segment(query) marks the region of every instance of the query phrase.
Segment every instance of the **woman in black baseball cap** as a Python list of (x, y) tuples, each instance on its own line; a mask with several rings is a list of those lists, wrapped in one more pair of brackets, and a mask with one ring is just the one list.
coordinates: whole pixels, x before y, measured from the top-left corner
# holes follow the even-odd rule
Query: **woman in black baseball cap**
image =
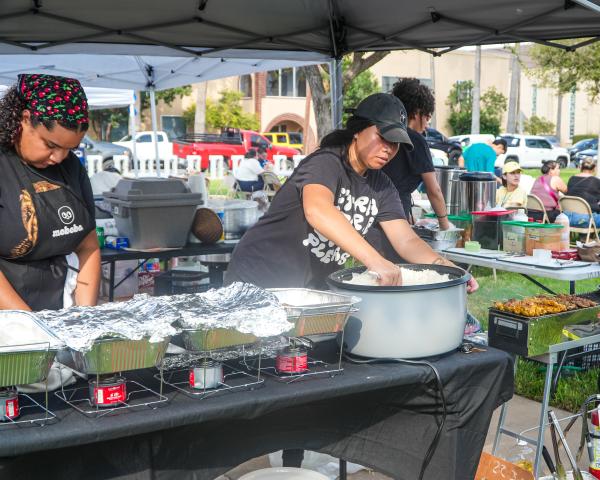
[[(348, 121), (345, 129), (335, 131), (323, 138), (319, 149), (304, 159), (274, 197), (269, 210), (256, 225), (247, 231), (233, 253), (226, 277), (226, 282), (243, 281), (265, 287), (299, 287), (326, 288), (325, 280), (328, 275), (342, 268), (349, 257), (354, 257), (379, 275), (381, 285), (400, 285), (402, 280), (399, 267), (384, 258), (363, 238), (374, 225), (379, 224), (398, 253), (407, 261), (427, 264), (448, 262), (436, 253), (414, 233), (407, 222), (397, 190), (381, 169), (396, 155), (401, 144), (412, 148), (406, 129), (406, 112), (401, 101), (392, 95), (380, 93), (369, 96), (360, 103)], [(472, 291), (478, 287), (474, 280), (471, 285)]]

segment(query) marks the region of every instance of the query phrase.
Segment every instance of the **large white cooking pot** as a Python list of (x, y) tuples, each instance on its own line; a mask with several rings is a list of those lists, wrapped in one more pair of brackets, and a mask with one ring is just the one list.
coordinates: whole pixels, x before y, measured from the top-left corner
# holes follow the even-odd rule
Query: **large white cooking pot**
[(455, 267), (435, 265), (403, 265), (402, 268), (434, 270), (442, 274), (449, 274), (451, 280), (441, 283), (424, 285), (388, 287), (357, 285), (345, 283), (343, 279), (350, 279), (352, 273), (362, 273), (366, 267), (357, 267), (336, 272), (330, 275), (327, 280), (333, 291), (360, 297), (359, 311), (348, 319), (344, 332), (344, 343), (347, 352), (364, 357), (375, 358), (418, 358), (441, 354), (454, 350), (461, 344), (466, 323), (467, 303), (466, 283), (471, 276), (463, 270)]

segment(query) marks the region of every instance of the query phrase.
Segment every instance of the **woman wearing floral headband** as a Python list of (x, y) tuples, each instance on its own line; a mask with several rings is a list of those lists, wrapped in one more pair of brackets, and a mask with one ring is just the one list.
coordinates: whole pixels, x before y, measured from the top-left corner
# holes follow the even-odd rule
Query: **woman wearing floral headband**
[(93, 196), (87, 173), (71, 150), (78, 147), (88, 127), (88, 108), (85, 94), (78, 80), (47, 75), (26, 74), (19, 76), (18, 81), (0, 100), (0, 243), (0, 309), (42, 310), (62, 308), (65, 283), (68, 268), (66, 256), (75, 252), (79, 266), (73, 302), (78, 305), (96, 305), (100, 276), (100, 253), (95, 231)]

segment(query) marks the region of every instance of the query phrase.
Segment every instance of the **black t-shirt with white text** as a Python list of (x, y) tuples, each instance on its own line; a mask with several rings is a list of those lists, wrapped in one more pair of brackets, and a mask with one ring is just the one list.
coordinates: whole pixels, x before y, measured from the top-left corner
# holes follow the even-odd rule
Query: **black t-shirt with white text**
[(407, 131), (414, 147), (411, 152), (401, 146), (397, 154), (382, 170), (388, 175), (398, 190), (400, 197), (402, 201), (407, 215), (411, 213), (411, 203), (410, 198), (413, 191), (417, 189), (422, 180), (421, 174), (435, 171), (429, 147), (423, 135), (408, 127)]
[(342, 268), (349, 256), (312, 227), (305, 218), (302, 203), (302, 192), (304, 187), (311, 184), (318, 184), (327, 187), (334, 195), (335, 205), (363, 237), (375, 223), (405, 218), (401, 202), (397, 191), (387, 176), (378, 170), (368, 170), (364, 177), (357, 174), (349, 165), (347, 159), (338, 148), (321, 149), (305, 158), (275, 196), (267, 213), (251, 228), (244, 235), (234, 251), (227, 271), (226, 282), (242, 281), (265, 287), (299, 287), (326, 288), (325, 280), (328, 275)]

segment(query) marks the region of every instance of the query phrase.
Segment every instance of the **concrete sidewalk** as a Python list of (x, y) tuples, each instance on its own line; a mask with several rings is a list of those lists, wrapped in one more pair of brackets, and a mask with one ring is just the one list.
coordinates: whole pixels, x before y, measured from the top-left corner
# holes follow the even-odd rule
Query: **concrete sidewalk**
[[(510, 402), (506, 419), (505, 427), (515, 432), (520, 433), (537, 425), (539, 421), (541, 407), (540, 403), (515, 395)], [(242, 464), (216, 480), (236, 480), (246, 473), (260, 469), (270, 467), (268, 456), (263, 456)], [(567, 440), (572, 453), (575, 456), (579, 443), (581, 432), (581, 423), (579, 419), (567, 436)], [(483, 450), (491, 454), (495, 432), (497, 427), (500, 409), (497, 409), (493, 416)], [(347, 477), (353, 480), (392, 480), (385, 475), (367, 470), (363, 470)], [(506, 457), (516, 445), (516, 440), (511, 437), (503, 436), (497, 454), (501, 457)], [(552, 455), (551, 439), (547, 428), (544, 443)], [(560, 456), (566, 469), (570, 471), (567, 456), (561, 447)], [(559, 419), (570, 416), (570, 413), (561, 410), (553, 409)], [(587, 469), (587, 454), (585, 451), (582, 457), (585, 461), (580, 463), (580, 469)], [(537, 427), (533, 430), (524, 434), (531, 438), (537, 438)], [(542, 460), (542, 474), (549, 474), (548, 470)], [(569, 421), (561, 422), (563, 430)]]

